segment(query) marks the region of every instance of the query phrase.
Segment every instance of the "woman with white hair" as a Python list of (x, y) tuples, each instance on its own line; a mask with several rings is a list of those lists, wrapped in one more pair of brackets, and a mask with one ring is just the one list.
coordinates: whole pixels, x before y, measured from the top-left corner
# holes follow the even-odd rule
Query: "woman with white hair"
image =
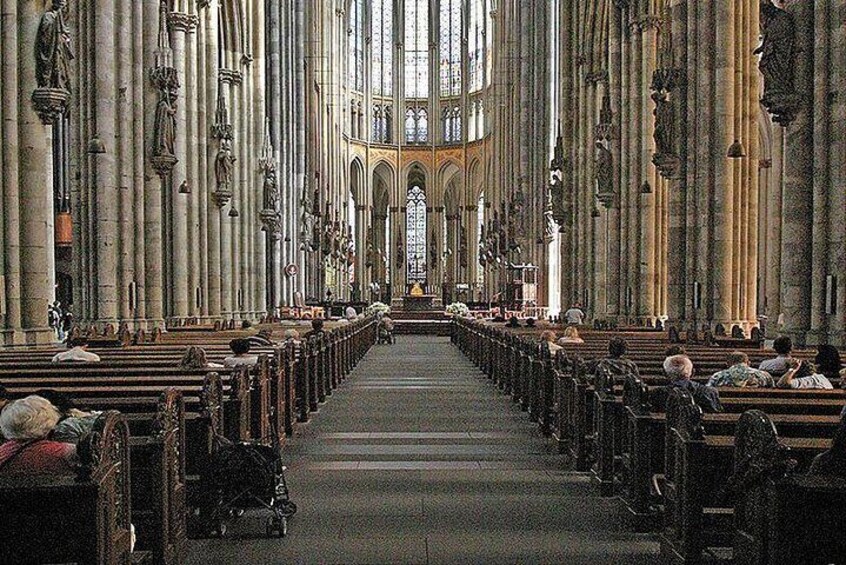
[(0, 474), (73, 474), (76, 457), (76, 449), (74, 445), (55, 441), (48, 438), (61, 417), (58, 410), (47, 400), (39, 396), (29, 396), (8, 404), (0, 414), (0, 431), (7, 441), (0, 446)]

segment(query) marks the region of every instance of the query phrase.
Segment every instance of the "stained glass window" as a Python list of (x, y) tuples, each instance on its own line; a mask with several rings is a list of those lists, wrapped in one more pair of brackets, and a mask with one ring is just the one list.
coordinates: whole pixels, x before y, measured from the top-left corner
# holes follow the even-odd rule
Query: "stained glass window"
[(406, 143), (412, 144), (415, 143), (425, 143), (428, 139), (428, 113), (426, 108), (408, 108), (406, 112), (405, 124), (406, 138)]
[(372, 42), (372, 81), (373, 94), (377, 96), (391, 96), (393, 91), (393, 4), (394, 0), (372, 0), (371, 28)]
[(429, 84), (429, 37), (428, 0), (406, 0), (405, 5), (405, 88), (406, 98), (415, 99), (428, 98)]
[(458, 143), (462, 141), (461, 114), (460, 107), (455, 106), (453, 107), (445, 107), (442, 112), (444, 140), (447, 143)]
[(462, 14), (461, 5), (464, 0), (441, 0), (440, 9), (440, 91), (442, 97), (457, 96), (461, 95), (461, 60)]
[(359, 91), (363, 91), (363, 77), (364, 73), (363, 64), (363, 42), (364, 0), (352, 0), (349, 29), (349, 61), (350, 83), (353, 90)]
[(468, 40), (468, 50), (469, 92), (475, 92), (482, 89), (483, 75), (484, 38), (483, 34), (484, 24), (484, 0), (470, 0), (470, 16)]
[(426, 279), (426, 231), (427, 227), (426, 206), (426, 195), (420, 186), (413, 186), (408, 189), (407, 198), (406, 225), (407, 239), (407, 284), (413, 284), (417, 282), (425, 285)]

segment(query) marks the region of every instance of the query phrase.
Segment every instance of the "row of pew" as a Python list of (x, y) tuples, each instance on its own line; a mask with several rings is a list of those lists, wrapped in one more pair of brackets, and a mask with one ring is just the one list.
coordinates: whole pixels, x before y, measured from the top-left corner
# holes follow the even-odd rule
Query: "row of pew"
[[(100, 565), (136, 562), (174, 564), (183, 561), (188, 536), (209, 534), (195, 510), (203, 507), (207, 494), (200, 479), (223, 438), (233, 441), (254, 441), (268, 444), (276, 437), (282, 446), (301, 422), (308, 421), (376, 341), (376, 320), (365, 319), (280, 344), (254, 349), (259, 361), (254, 367), (183, 369), (178, 367), (187, 343), (204, 347), (210, 362), (220, 361), (229, 354), (230, 332), (191, 332), (187, 342), (171, 335), (157, 344), (98, 350), (100, 363), (50, 363), (54, 349), (0, 350), (0, 380), (14, 397), (22, 397), (46, 389), (67, 393), (81, 406), (103, 412), (96, 422), (94, 432), (77, 446), (80, 462), (77, 477), (0, 477), (0, 563), (90, 563)], [(137, 532), (136, 552), (129, 552), (130, 523)]]
[[(846, 435), (842, 413), (846, 399), (843, 389), (813, 390), (720, 387), (724, 413), (705, 414), (685, 389), (667, 387), (662, 365), (669, 342), (664, 334), (646, 332), (584, 333), (585, 344), (567, 344), (554, 358), (546, 344), (538, 344), (540, 329), (511, 329), (489, 323), (455, 319), (452, 341), (534, 420), (559, 452), (571, 455), (575, 470), (591, 474), (602, 496), (619, 496), (629, 511), (633, 529), (657, 532), (664, 557), (670, 562), (695, 563), (730, 552), (737, 564), (846, 563), (846, 478), (842, 476), (809, 476), (807, 472), (815, 456), (832, 449), (832, 438)], [(613, 377), (602, 370), (589, 375), (586, 361), (606, 357), (609, 338), (622, 335), (629, 344), (628, 358), (636, 362), (640, 374)], [(714, 372), (725, 367), (726, 349), (689, 345), (686, 351), (696, 366), (695, 381), (704, 382)], [(742, 348), (754, 365), (772, 354), (760, 348)], [(834, 457), (846, 463), (846, 452), (837, 452)], [(833, 449), (846, 450), (842, 441)]]

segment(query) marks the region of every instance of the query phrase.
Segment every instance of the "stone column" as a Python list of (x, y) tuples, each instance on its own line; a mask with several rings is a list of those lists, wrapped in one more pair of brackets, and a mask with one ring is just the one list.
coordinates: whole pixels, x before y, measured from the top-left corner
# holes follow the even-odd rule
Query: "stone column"
[(116, 325), (118, 319), (117, 300), (117, 257), (118, 235), (117, 231), (118, 215), (117, 203), (118, 191), (116, 172), (117, 159), (115, 98), (116, 88), (116, 77), (114, 71), (115, 12), (113, 3), (104, 3), (95, 8), (93, 32), (94, 36), (94, 63), (99, 72), (94, 72), (94, 101), (96, 114), (93, 119), (93, 134), (101, 139), (105, 147), (105, 153), (92, 154), (93, 170), (92, 186), (94, 190), (96, 233), (95, 249), (97, 298), (96, 322)]
[[(169, 15), (169, 23), (171, 30), (171, 47), (173, 51), (173, 64), (182, 83), (177, 102), (175, 153), (178, 160), (171, 174), (171, 185), (165, 189), (164, 198), (170, 200), (170, 266), (168, 284), (171, 294), (169, 317), (184, 319), (191, 315), (190, 304), (192, 291), (189, 286), (190, 256), (198, 251), (190, 252), (188, 237), (188, 204), (186, 195), (178, 193), (183, 182), (190, 182), (188, 178), (188, 130), (189, 66), (186, 54), (187, 35), (194, 32), (197, 22), (196, 16), (192, 14), (174, 12)], [(190, 88), (190, 96), (194, 95), (193, 83)]]
[[(145, 245), (144, 278), (145, 304), (146, 316), (150, 327), (162, 327), (164, 323), (164, 243), (162, 239), (163, 222), (163, 182), (150, 165), (149, 150), (144, 156), (147, 164), (143, 190), (144, 230), (143, 238)], [(156, 52), (159, 24), (159, 6), (157, 2), (143, 2), (143, 37), (145, 78), (143, 93), (144, 108), (151, 109), (156, 107), (158, 95), (148, 73), (156, 64)], [(154, 127), (154, 111), (145, 111), (144, 118), (145, 143), (149, 143)]]
[[(20, 339), (21, 319), (21, 296), (20, 245), (21, 227), (19, 191), (15, 189), (20, 169), (17, 153), (4, 141), (3, 146), (2, 174), (3, 184), (3, 229), (4, 251), (3, 287), (0, 291), (4, 296), (2, 314), (5, 314), (4, 342), (8, 344)], [(0, 45), (2, 49), (0, 61), (0, 90), (3, 102), (3, 121), (1, 125), (3, 140), (18, 140), (21, 118), (17, 92), (23, 88), (21, 81), (26, 79), (20, 76), (18, 65), (18, 47), (21, 39), (18, 33), (31, 28), (34, 32), (39, 15), (32, 10), (21, 15), (26, 22), (25, 26), (19, 25), (17, 0), (3, 0)], [(24, 69), (33, 65), (31, 49), (26, 49), (22, 59), (26, 63)], [(34, 39), (34, 35), (23, 34), (24, 38)], [(33, 88), (32, 80), (29, 85)]]
[(814, 180), (813, 139), (813, 107), (814, 72), (813, 65), (814, 43), (814, 7), (812, 3), (796, 2), (787, 8), (794, 17), (797, 25), (797, 39), (799, 51), (796, 67), (796, 90), (802, 97), (803, 105), (795, 120), (786, 129), (786, 146), (782, 203), (782, 275), (781, 280), (782, 308), (785, 318), (784, 332), (799, 343), (805, 343), (807, 333), (810, 329), (812, 254), (812, 241), (809, 235), (808, 218), (813, 218), (813, 184)]

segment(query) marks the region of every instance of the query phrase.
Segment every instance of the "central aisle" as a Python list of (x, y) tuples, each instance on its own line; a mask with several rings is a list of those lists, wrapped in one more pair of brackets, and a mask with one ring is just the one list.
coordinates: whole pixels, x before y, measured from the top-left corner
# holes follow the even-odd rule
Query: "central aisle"
[(263, 523), (246, 515), (226, 539), (190, 542), (190, 563), (568, 563), (651, 563), (657, 558), (658, 546), (649, 537), (630, 533), (623, 524), (623, 511), (617, 500), (600, 498), (586, 477), (565, 471), (567, 458), (551, 453), (548, 443), (520, 411), (445, 338), (401, 335), (394, 346), (377, 345), (285, 449), (291, 495), (301, 510), (291, 521), (287, 539), (262, 539)]

